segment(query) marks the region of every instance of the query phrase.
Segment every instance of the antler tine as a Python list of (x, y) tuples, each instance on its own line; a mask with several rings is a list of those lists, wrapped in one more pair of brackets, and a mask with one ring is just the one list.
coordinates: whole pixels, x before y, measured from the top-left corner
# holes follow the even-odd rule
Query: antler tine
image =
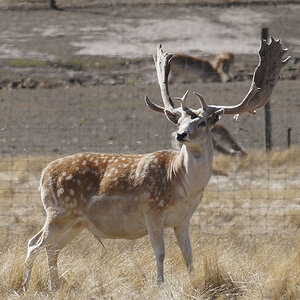
[[(284, 67), (289, 61), (291, 57), (289, 55), (287, 58), (282, 61), (282, 67)], [(283, 49), (285, 52), (289, 50), (287, 49)]]
[(149, 99), (147, 95), (145, 95), (145, 102), (147, 106), (153, 110), (158, 112), (163, 113), (165, 112), (165, 109), (159, 105), (156, 104)]
[(200, 94), (196, 92), (193, 92), (193, 94), (197, 96), (199, 99), (201, 105), (204, 111), (207, 111), (208, 110), (208, 106), (203, 96)]
[(241, 103), (234, 106), (209, 106), (208, 108), (211, 113), (223, 107), (225, 114), (239, 114), (247, 112), (254, 114), (256, 109), (262, 107), (268, 102), (273, 91), (278, 81), (281, 68), (286, 65), (290, 58), (290, 56), (282, 61), (282, 57), (287, 51), (287, 49), (283, 49), (280, 40), (276, 40), (271, 37), (271, 42), (267, 43), (265, 40), (261, 40), (260, 47), (258, 52), (259, 58), (259, 62), (254, 72), (251, 86), (249, 91)]
[(186, 102), (186, 98), (189, 92), (189, 90), (187, 90), (183, 96), (184, 97), (175, 97), (176, 100), (180, 100), (181, 102), (181, 107), (184, 111), (187, 107)]

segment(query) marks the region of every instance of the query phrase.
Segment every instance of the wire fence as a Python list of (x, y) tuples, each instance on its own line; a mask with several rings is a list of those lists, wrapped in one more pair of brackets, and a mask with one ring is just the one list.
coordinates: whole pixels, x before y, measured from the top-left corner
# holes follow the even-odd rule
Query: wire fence
[[(143, 99), (145, 93), (159, 102), (159, 91), (156, 83), (145, 84), (138, 82), (125, 85), (45, 89), (32, 89), (2, 90), (0, 98), (1, 107), (0, 130), (0, 234), (2, 238), (22, 234), (32, 234), (37, 228), (43, 225), (44, 213), (38, 190), (41, 171), (48, 163), (55, 158), (79, 152), (145, 153), (171, 147), (171, 133), (177, 129), (161, 115), (148, 110), (145, 105)], [(235, 123), (231, 117), (224, 117), (220, 122), (228, 128), (233, 136), (245, 149), (248, 155), (244, 156), (228, 156), (215, 153), (213, 175), (207, 188), (202, 202), (192, 219), (192, 224), (207, 234), (248, 234), (252, 235), (265, 234), (295, 234), (300, 226), (300, 152), (298, 146), (300, 145), (299, 104), (298, 97), (300, 90), (298, 81), (284, 80), (279, 82), (271, 101), (273, 149), (269, 154), (264, 151), (264, 113), (261, 109), (256, 116), (244, 115)], [(247, 91), (250, 81), (221, 84), (216, 83), (196, 84), (175, 84), (170, 87), (172, 95), (181, 96), (187, 88), (200, 91), (204, 94), (209, 103), (220, 104), (229, 104), (238, 102)], [(197, 100), (190, 98), (191, 107), (197, 105)], [(289, 131), (291, 147), (287, 149)]]

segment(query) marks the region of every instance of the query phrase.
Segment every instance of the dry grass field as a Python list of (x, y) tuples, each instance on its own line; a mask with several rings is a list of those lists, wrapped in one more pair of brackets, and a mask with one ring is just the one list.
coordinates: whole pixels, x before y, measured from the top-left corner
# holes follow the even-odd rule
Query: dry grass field
[(0, 249), (0, 293), (3, 299), (169, 299), (299, 299), (300, 291), (300, 237), (298, 231), (300, 226), (299, 189), (300, 148), (291, 149), (267, 154), (261, 151), (250, 152), (248, 156), (234, 159), (219, 155), (215, 157), (214, 168), (220, 174), (213, 176), (202, 201), (192, 220), (191, 231), (195, 265), (195, 273), (189, 276), (171, 230), (166, 230), (166, 264), (165, 269), (166, 281), (164, 285), (158, 288), (155, 284), (155, 259), (147, 237), (134, 241), (104, 240), (105, 249), (87, 232), (83, 232), (77, 240), (63, 250), (59, 259), (59, 269), (62, 285), (56, 294), (48, 292), (48, 274), (45, 253), (42, 251), (35, 263), (29, 291), (23, 294), (21, 290), (22, 275), (25, 256), (27, 239), (38, 231), (43, 224), (44, 214), (37, 189), (40, 173), (50, 158), (46, 157), (18, 157), (0, 160), (0, 173), (1, 240)]

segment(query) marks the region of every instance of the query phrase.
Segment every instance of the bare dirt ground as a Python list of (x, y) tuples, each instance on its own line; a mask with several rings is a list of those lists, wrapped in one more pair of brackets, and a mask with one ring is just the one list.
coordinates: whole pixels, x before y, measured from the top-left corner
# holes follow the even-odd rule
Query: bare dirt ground
[[(210, 58), (224, 50), (231, 50), (237, 57), (235, 71), (242, 75), (237, 79), (244, 79), (253, 71), (252, 65), (256, 63), (256, 58), (253, 54), (257, 52), (261, 27), (267, 26), (274, 37), (281, 38), (293, 57), (299, 56), (300, 39), (298, 30), (300, 10), (300, 5), (283, 5), (214, 7), (166, 5), (127, 6), (89, 7), (85, 8), (72, 6), (60, 12), (38, 7), (38, 3), (26, 9), (21, 8), (1, 11), (0, 32), (1, 43), (0, 50), (0, 60), (2, 68), (0, 75), (0, 86), (6, 87), (9, 82), (11, 87), (34, 87), (40, 85), (47, 87), (74, 84), (95, 85), (109, 83), (123, 84), (126, 80), (126, 75), (130, 74), (143, 82), (154, 80), (151, 57), (157, 44), (162, 42), (167, 51), (186, 53)], [(287, 69), (284, 78), (296, 79), (299, 75), (299, 65), (296, 64)], [(28, 77), (32, 78), (23, 84), (17, 84)]]
[[(151, 57), (158, 43), (162, 42), (166, 51), (180, 52), (207, 57), (212, 60), (214, 55), (224, 50), (230, 50), (237, 56), (234, 69), (235, 81), (224, 84), (209, 83), (175, 84), (170, 87), (173, 96), (182, 95), (186, 89), (196, 90), (205, 95), (209, 103), (236, 103), (245, 95), (250, 85), (251, 75), (257, 62), (257, 52), (261, 27), (269, 26), (271, 35), (282, 40), (294, 59), (283, 71), (282, 78), (274, 94), (272, 104), (274, 145), (282, 148), (286, 146), (286, 135), (288, 128), (292, 128), (292, 143), (299, 144), (299, 76), (300, 64), (298, 60), (300, 48), (299, 28), (300, 24), (300, 5), (294, 4), (236, 6), (170, 5), (102, 5), (80, 6), (80, 2), (56, 1), (64, 10), (60, 11), (48, 10), (47, 3), (38, 1), (2, 3), (0, 14), (0, 80), (1, 96), (0, 125), (1, 130), (0, 149), (3, 154), (24, 154), (52, 152), (73, 152), (85, 150), (112, 151), (122, 152), (149, 151), (169, 146), (170, 134), (174, 128), (159, 116), (154, 115), (145, 108), (143, 101), (145, 93), (160, 101), (153, 62)], [(262, 147), (264, 143), (263, 132), (263, 110), (255, 117), (243, 116), (240, 122), (234, 123), (228, 118), (223, 120), (245, 147)]]

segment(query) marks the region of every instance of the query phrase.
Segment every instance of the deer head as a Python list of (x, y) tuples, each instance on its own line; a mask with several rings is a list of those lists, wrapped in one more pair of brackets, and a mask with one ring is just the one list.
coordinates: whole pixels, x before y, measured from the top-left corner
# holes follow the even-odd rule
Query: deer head
[(168, 77), (170, 69), (170, 61), (172, 57), (172, 54), (164, 53), (160, 44), (157, 49), (157, 55), (154, 59), (160, 88), (162, 97), (164, 104), (164, 108), (152, 102), (146, 94), (145, 101), (148, 107), (157, 112), (164, 113), (169, 121), (178, 126), (178, 130), (176, 136), (177, 141), (181, 144), (184, 144), (188, 147), (193, 147), (198, 146), (207, 142), (206, 136), (208, 131), (210, 131), (219, 119), (224, 110), (221, 108), (209, 113), (208, 108), (203, 96), (195, 92), (194, 94), (200, 99), (200, 109), (194, 109), (187, 106), (186, 101), (189, 90), (180, 98), (175, 96), (175, 100), (179, 100), (180, 104), (179, 108), (175, 108), (174, 103), (169, 94), (168, 87)]
[(238, 105), (232, 106), (225, 106), (207, 105), (203, 96), (196, 92), (193, 93), (200, 99), (201, 108), (195, 110), (186, 105), (187, 91), (182, 98), (174, 98), (181, 101), (180, 107), (175, 108), (174, 103), (169, 94), (168, 87), (168, 77), (170, 69), (170, 61), (173, 55), (163, 51), (160, 44), (157, 49), (157, 54), (154, 58), (156, 69), (164, 107), (158, 105), (152, 102), (146, 95), (145, 100), (148, 107), (157, 112), (164, 113), (171, 122), (179, 126), (177, 133), (176, 138), (181, 144), (186, 144), (187, 147), (207, 142), (205, 138), (207, 132), (211, 130), (220, 118), (222, 114), (234, 114), (236, 118), (240, 114), (246, 112), (254, 114), (256, 109), (265, 105), (269, 100), (274, 88), (278, 82), (280, 69), (290, 60), (290, 55), (283, 62), (281, 58), (288, 49), (282, 49), (281, 41), (271, 38), (271, 43), (261, 40), (259, 52), (259, 63), (254, 72), (252, 82), (249, 91), (243, 100)]

